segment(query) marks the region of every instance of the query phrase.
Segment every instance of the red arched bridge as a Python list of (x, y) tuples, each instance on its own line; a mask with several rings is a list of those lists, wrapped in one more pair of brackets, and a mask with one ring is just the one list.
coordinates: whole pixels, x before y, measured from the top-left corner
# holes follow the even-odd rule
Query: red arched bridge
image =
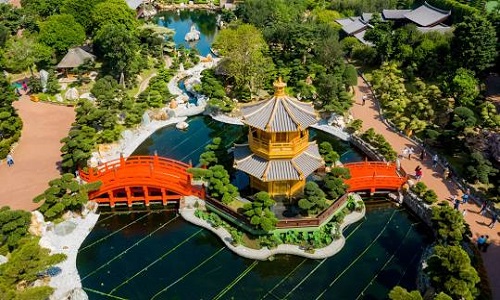
[(84, 170), (79, 170), (79, 174), (81, 179), (87, 182), (91, 182), (102, 181), (101, 189), (89, 193), (89, 198), (100, 204), (109, 204), (112, 208), (118, 203), (123, 203), (129, 206), (136, 202), (143, 202), (147, 207), (152, 202), (160, 202), (164, 205), (171, 201), (179, 201), (183, 196), (194, 195), (204, 199), (205, 195), (204, 187), (192, 186), (192, 175), (186, 171), (191, 165), (171, 159), (155, 156), (132, 156), (126, 159), (122, 157), (119, 159), (102, 164), (95, 168), (89, 168), (88, 171)]
[[(89, 193), (89, 198), (100, 204), (107, 204), (113, 207), (119, 202), (131, 206), (135, 202), (140, 202), (148, 206), (152, 202), (160, 202), (164, 205), (171, 201), (177, 202), (184, 196), (194, 195), (205, 199), (205, 187), (192, 186), (192, 175), (186, 171), (192, 166), (185, 163), (155, 155), (156, 156), (132, 156), (126, 159), (122, 158), (102, 164), (97, 167), (79, 171), (80, 178), (87, 182), (102, 181), (101, 189)], [(369, 191), (373, 193), (377, 190), (397, 190), (407, 181), (407, 177), (403, 170), (397, 170), (396, 164), (381, 162), (358, 162), (343, 165), (350, 170), (351, 178), (345, 181), (349, 186), (348, 192), (363, 191)]]
[(376, 190), (383, 191), (392, 191), (400, 189), (407, 181), (408, 178), (405, 172), (400, 168), (398, 169), (395, 163), (391, 163), (376, 161), (367, 161), (363, 162), (357, 162), (344, 164), (344, 167), (350, 169), (351, 178), (344, 181), (349, 187), (348, 192), (368, 191), (373, 194)]

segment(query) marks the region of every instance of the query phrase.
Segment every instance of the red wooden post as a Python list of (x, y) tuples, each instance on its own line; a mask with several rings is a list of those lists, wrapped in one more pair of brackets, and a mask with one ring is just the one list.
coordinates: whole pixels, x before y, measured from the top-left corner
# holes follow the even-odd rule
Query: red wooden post
[(120, 166), (124, 166), (126, 162), (123, 156), (123, 153), (120, 153)]
[(108, 194), (109, 204), (111, 208), (114, 208), (115, 206), (115, 202), (114, 198), (113, 191), (109, 191)]
[(162, 197), (162, 203), (164, 206), (167, 205), (166, 191), (165, 188), (163, 188), (161, 189)]
[(150, 203), (150, 200), (148, 188), (147, 186), (143, 186), (142, 188), (143, 188), (144, 197), (145, 201), (145, 205), (148, 207)]

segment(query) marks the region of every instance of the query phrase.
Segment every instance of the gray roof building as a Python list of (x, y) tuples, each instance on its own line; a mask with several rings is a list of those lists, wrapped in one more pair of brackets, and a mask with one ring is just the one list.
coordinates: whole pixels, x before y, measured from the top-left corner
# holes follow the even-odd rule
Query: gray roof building
[(408, 19), (420, 26), (425, 27), (430, 27), (434, 25), (438, 24), (444, 21), (451, 15), (451, 11), (442, 10), (434, 7), (425, 2), (423, 5), (412, 11), (405, 14), (404, 16)]
[(68, 52), (62, 59), (56, 67), (59, 69), (70, 69), (75, 68), (83, 64), (87, 60), (94, 60), (95, 56), (87, 52), (81, 48), (79, 47), (75, 47), (77, 48), (72, 48), (68, 50)]
[(292, 159), (267, 160), (253, 153), (250, 149), (248, 145), (235, 145), (234, 152), (234, 167), (246, 173), (259, 179), (264, 182), (274, 181), (303, 180), (323, 165), (323, 159), (319, 153), (318, 146), (315, 142), (311, 142), (306, 150)]
[(391, 9), (385, 9), (382, 11), (382, 15), (383, 19), (388, 20), (399, 20), (406, 19), (405, 14), (406, 14), (412, 11), (408, 9), (403, 10)]
[[(243, 115), (243, 122), (253, 127), (270, 132), (290, 132), (299, 130), (303, 130), (317, 122), (317, 116), (312, 104), (301, 102), (296, 99), (285, 94), (282, 95), (276, 94), (270, 99), (242, 106), (241, 110)], [(276, 82), (275, 84), (283, 84), (283, 90), (286, 85), (282, 82)]]
[(352, 35), (360, 31), (364, 30), (368, 27), (368, 23), (363, 20), (362, 17), (351, 17), (349, 18), (341, 19), (335, 21), (341, 25), (342, 25), (342, 30), (348, 34), (348, 35)]

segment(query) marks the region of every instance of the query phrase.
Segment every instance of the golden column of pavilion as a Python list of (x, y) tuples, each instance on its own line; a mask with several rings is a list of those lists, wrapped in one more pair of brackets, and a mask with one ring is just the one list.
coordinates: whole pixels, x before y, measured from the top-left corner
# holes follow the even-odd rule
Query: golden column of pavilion
[(285, 93), (286, 84), (280, 78), (274, 83), (275, 93), (271, 99), (245, 105), (241, 108), (243, 116), (243, 122), (249, 126), (248, 144), (240, 145), (235, 145), (234, 158), (234, 167), (248, 174), (250, 178), (251, 187), (255, 189), (268, 192), (271, 196), (285, 196), (289, 197), (303, 191), (307, 177), (325, 163), (318, 152), (318, 146), (316, 142), (309, 142), (309, 136), (307, 128), (317, 122), (317, 115), (311, 103), (301, 102)]

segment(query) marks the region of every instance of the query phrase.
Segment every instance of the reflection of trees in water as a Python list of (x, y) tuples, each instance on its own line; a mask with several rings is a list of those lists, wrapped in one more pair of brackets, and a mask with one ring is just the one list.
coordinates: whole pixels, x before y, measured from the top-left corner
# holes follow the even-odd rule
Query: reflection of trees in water
[(183, 10), (178, 14), (175, 12), (167, 12), (160, 14), (164, 17), (164, 21), (165, 27), (172, 23), (181, 21), (182, 22), (191, 20), (197, 27), (200, 32), (207, 37), (213, 37), (215, 33), (217, 27), (216, 22), (216, 17), (215, 13), (208, 11), (199, 10), (191, 11), (187, 10)]

